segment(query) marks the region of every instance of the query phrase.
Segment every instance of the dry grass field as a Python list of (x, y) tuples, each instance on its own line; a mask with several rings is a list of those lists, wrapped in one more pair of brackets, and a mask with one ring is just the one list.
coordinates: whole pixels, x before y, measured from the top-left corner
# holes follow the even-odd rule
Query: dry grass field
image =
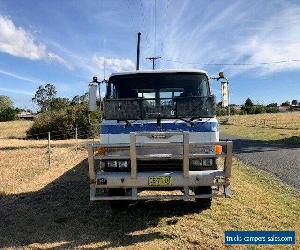
[(32, 121), (28, 121), (20, 120), (21, 121), (2, 122), (0, 122), (0, 138), (23, 138), (26, 136), (26, 132), (30, 127), (33, 123)]
[[(263, 140), (277, 142), (281, 142), (291, 144), (300, 144), (300, 112), (289, 112), (287, 113), (265, 114), (254, 115), (250, 115), (238, 116), (240, 115), (231, 116), (228, 121), (226, 119), (226, 124), (221, 125), (221, 132), (227, 134), (240, 136), (245, 138)], [(224, 117), (219, 119), (224, 121)]]
[[(0, 249), (7, 249), (105, 249), (109, 248), (122, 249), (245, 249), (250, 247), (224, 246), (224, 230), (296, 230), (297, 245), (291, 246), (281, 246), (280, 249), (300, 249), (300, 195), (269, 175), (250, 166), (245, 165), (234, 159), (232, 183), (233, 195), (231, 199), (219, 198), (214, 200), (211, 209), (200, 211), (181, 202), (140, 202), (133, 205), (127, 210), (112, 211), (106, 202), (89, 202), (89, 192), (86, 153), (84, 146), (85, 140), (79, 143), (74, 140), (52, 142), (52, 160), (51, 167), (47, 166), (46, 141), (37, 141), (10, 139), (0, 139)], [(254, 249), (274, 249), (274, 246), (261, 246)]]

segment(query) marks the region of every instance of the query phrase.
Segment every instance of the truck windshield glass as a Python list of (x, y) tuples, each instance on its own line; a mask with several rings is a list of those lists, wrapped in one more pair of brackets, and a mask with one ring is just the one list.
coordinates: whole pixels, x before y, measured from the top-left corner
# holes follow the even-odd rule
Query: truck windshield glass
[(111, 77), (107, 87), (107, 99), (132, 98), (155, 99), (181, 97), (196, 96), (205, 97), (210, 95), (209, 84), (206, 75), (197, 73), (166, 73), (162, 74), (156, 73), (152, 74), (148, 73), (141, 73), (139, 74), (113, 76)]

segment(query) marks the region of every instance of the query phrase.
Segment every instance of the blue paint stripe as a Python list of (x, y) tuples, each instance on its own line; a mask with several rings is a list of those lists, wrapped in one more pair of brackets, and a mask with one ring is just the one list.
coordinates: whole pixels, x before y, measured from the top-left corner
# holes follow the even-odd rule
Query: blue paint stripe
[(178, 131), (201, 132), (217, 132), (218, 130), (218, 123), (216, 122), (196, 122), (193, 127), (186, 123), (161, 123), (161, 126), (157, 126), (157, 124), (155, 123), (137, 124), (138, 123), (132, 124), (130, 125), (132, 126), (126, 126), (123, 124), (102, 124), (100, 128), (100, 133), (103, 134), (126, 134), (132, 132), (157, 132)]

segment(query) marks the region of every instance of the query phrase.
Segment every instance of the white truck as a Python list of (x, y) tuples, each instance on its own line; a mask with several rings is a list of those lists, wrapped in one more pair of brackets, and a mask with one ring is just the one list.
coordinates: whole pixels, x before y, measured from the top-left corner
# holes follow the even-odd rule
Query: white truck
[[(100, 142), (88, 144), (88, 156), (90, 183), (90, 200), (95, 201), (109, 200), (112, 206), (123, 206), (134, 200), (149, 200), (172, 199), (196, 202), (201, 207), (210, 207), (212, 197), (217, 196), (231, 197), (230, 184), (232, 157), (232, 141), (219, 141), (219, 125), (215, 115), (215, 96), (211, 94), (210, 79), (207, 73), (201, 70), (152, 70), (150, 71), (137, 71), (112, 74), (105, 83), (106, 91), (105, 96), (102, 101), (102, 114), (103, 118), (100, 124)], [(90, 84), (90, 109), (95, 110), (95, 101), (99, 83), (95, 79)]]

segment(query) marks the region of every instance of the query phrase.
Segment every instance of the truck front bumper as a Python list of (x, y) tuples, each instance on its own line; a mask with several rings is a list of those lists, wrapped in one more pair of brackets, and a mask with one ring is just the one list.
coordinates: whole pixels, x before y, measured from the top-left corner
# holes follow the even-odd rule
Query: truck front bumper
[[(183, 132), (183, 142), (177, 146), (183, 147), (182, 155), (172, 155), (171, 158), (181, 158), (183, 163), (182, 167), (182, 171), (157, 171), (137, 172), (137, 159), (146, 159), (158, 156), (141, 155), (137, 154), (136, 147), (147, 147), (146, 143), (136, 143), (136, 136), (148, 134), (149, 133), (131, 133), (131, 144), (123, 145), (113, 145), (93, 144), (89, 145), (89, 164), (90, 186), (90, 200), (159, 200), (164, 199), (187, 200), (193, 200), (196, 198), (208, 198), (214, 196), (220, 196), (231, 197), (230, 182), (232, 155), (232, 141), (223, 142), (189, 143), (188, 133)], [(116, 158), (106, 154), (99, 157), (95, 152), (97, 147), (125, 147), (130, 148), (129, 155), (124, 157), (130, 161), (131, 168), (130, 172), (119, 172), (95, 171), (95, 159), (105, 159)], [(189, 166), (190, 159), (206, 158), (207, 157), (224, 157), (224, 169), (212, 170), (190, 171)], [(217, 144), (224, 146), (224, 152), (217, 155), (198, 153), (191, 153), (190, 149), (194, 146), (199, 147), (206, 145), (212, 146)], [(181, 195), (139, 195), (139, 191), (149, 189), (159, 191), (165, 188), (176, 189), (183, 191)], [(157, 186), (150, 184), (149, 179), (155, 177), (168, 177), (173, 181), (165, 185), (159, 185)], [(205, 186), (215, 187), (218, 191), (215, 191), (210, 194), (203, 194), (197, 195), (192, 191), (196, 187), (203, 187)], [(96, 192), (112, 189), (121, 189), (129, 190), (128, 195), (122, 196), (110, 196), (105, 192)], [(158, 146), (165, 144), (160, 142)], [(178, 134), (178, 132), (170, 134)], [(222, 191), (219, 191), (221, 186)]]

